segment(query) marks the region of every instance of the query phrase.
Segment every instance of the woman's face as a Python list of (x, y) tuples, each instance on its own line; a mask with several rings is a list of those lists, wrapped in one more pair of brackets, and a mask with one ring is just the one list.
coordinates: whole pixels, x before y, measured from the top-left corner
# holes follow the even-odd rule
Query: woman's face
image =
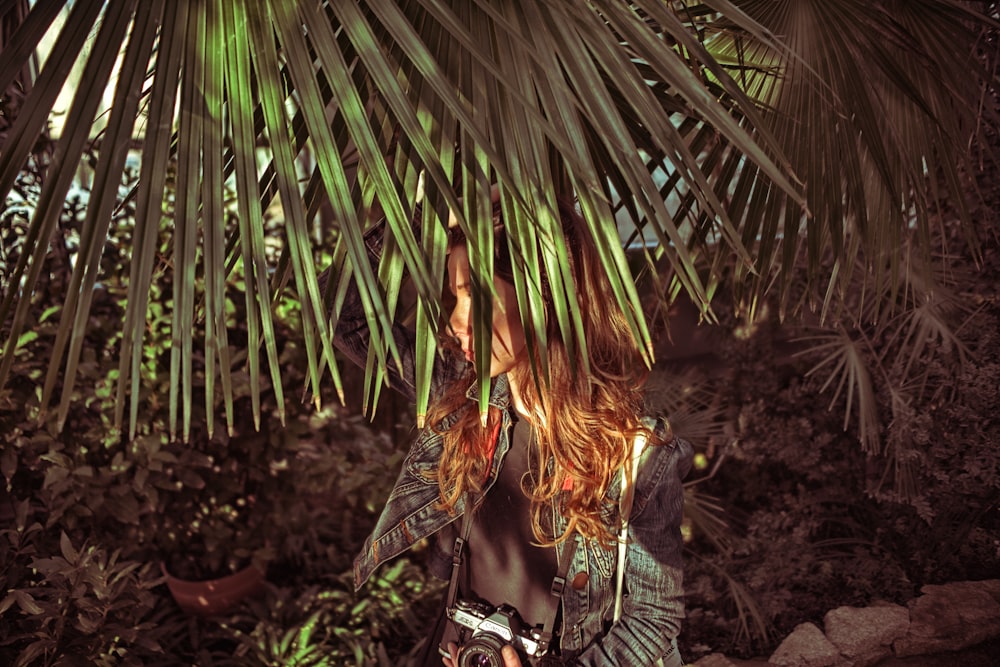
[[(525, 334), (519, 318), (515, 288), (510, 283), (495, 277), (495, 286), (498, 298), (493, 302), (492, 341), (492, 353), (489, 377), (495, 377), (510, 370), (527, 359)], [(472, 324), (472, 309), (471, 280), (468, 250), (463, 243), (452, 248), (448, 256), (448, 268), (449, 286), (456, 299), (456, 304), (450, 318), (449, 324), (460, 343), (466, 359), (473, 361), (474, 351)]]

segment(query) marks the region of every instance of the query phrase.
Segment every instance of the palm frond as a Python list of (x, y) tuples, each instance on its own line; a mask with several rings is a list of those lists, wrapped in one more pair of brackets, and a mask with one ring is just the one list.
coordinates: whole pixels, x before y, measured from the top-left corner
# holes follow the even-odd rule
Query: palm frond
[[(163, 214), (163, 205), (171, 154), (173, 116), (183, 52), (183, 41), (178, 35), (187, 20), (186, 4), (180, 3), (166, 3), (164, 8), (155, 60), (155, 74), (146, 111), (148, 128), (144, 138), (136, 205), (136, 219), (129, 280), (129, 297), (127, 301), (120, 356), (116, 400), (115, 424), (122, 425), (125, 405), (129, 405), (129, 437), (135, 437), (140, 403), (138, 399), (143, 358), (144, 330)], [(103, 198), (113, 196), (109, 191), (91, 195)], [(132, 399), (129, 403), (126, 399), (130, 391)]]
[(667, 416), (673, 433), (690, 441), (708, 447), (724, 447), (731, 437), (731, 425), (727, 420), (721, 394), (701, 370), (693, 368), (678, 372), (657, 368), (650, 375), (644, 389), (646, 409), (649, 414)]
[[(950, 197), (960, 188), (967, 139), (979, 126), (997, 123), (983, 89), (994, 81), (975, 58), (976, 27), (994, 29), (990, 21), (947, 0), (865, 6), (853, 0), (822, 3), (754, 0), (669, 3), (413, 0), (227, 2), (196, 0), (159, 3), (37, 2), (0, 55), (0, 83), (16, 82), (57, 10), (71, 12), (0, 150), (0, 195), (6, 196), (49, 119), (56, 96), (78, 58), (86, 71), (48, 172), (43, 200), (0, 306), (0, 322), (8, 324), (0, 382), (27, 321), (31, 294), (63, 194), (94, 131), (96, 110), (116, 58), (128, 40), (106, 140), (98, 145), (100, 177), (90, 199), (85, 246), (60, 331), (60, 352), (51, 364), (67, 370), (61, 412), (71, 388), (106, 220), (118, 204), (119, 145), (130, 133), (142, 147), (135, 234), (119, 374), (117, 421), (128, 404), (133, 435), (144, 375), (142, 348), (162, 235), (170, 237), (173, 287), (171, 431), (188, 437), (198, 341), (204, 331), (205, 407), (213, 411), (220, 397), (232, 429), (234, 359), (226, 333), (227, 277), (242, 285), (250, 341), (246, 357), (255, 422), (259, 421), (263, 347), (274, 396), (283, 397), (271, 311), (276, 294), (291, 280), (302, 306), (310, 390), (317, 397), (326, 367), (341, 387), (329, 341), (347, 280), (358, 283), (372, 333), (368, 399), (380, 392), (386, 367), (398, 362), (390, 327), (400, 306), (399, 277), (405, 273), (415, 286), (418, 335), (418, 413), (425, 411), (440, 319), (445, 229), (450, 212), (467, 235), (475, 285), (476, 365), (484, 372), (490, 356), (488, 330), (493, 298), (490, 186), (497, 183), (515, 263), (516, 288), (526, 329), (543, 333), (539, 286), (544, 275), (553, 289), (560, 334), (569, 347), (583, 347), (578, 298), (568, 277), (568, 249), (555, 216), (557, 194), (575, 197), (638, 346), (650, 350), (650, 336), (621, 238), (634, 233), (647, 244), (647, 266), (669, 266), (665, 290), (685, 290), (705, 311), (722, 281), (731, 280), (751, 305), (775, 282), (791, 301), (791, 266), (802, 242), (816, 281), (828, 246), (840, 261), (839, 283), (844, 291), (857, 267), (877, 267), (876, 280), (900, 290), (899, 265), (890, 251), (911, 224), (927, 239), (936, 202), (921, 194), (931, 181)], [(326, 201), (337, 233), (329, 303), (321, 302), (307, 229)], [(280, 199), (285, 234), (282, 260), (272, 267), (263, 253), (263, 210)], [(388, 253), (371, 267), (361, 237), (376, 216), (385, 218)], [(421, 236), (411, 227), (419, 175), (424, 181)], [(227, 213), (221, 193), (228, 186), (237, 191), (235, 213)], [(59, 370), (50, 371), (42, 403), (48, 404)], [(297, 174), (308, 155), (310, 180), (299, 184)], [(143, 106), (130, 106), (143, 74)], [(164, 207), (166, 187), (177, 187), (173, 206)], [(96, 49), (84, 46), (97, 29)]]
[[(42, 270), (49, 240), (55, 229), (74, 176), (74, 170), (63, 169), (45, 180), (38, 207), (32, 219), (27, 244), (34, 252), (22, 254), (10, 281), (10, 290), (0, 306), (0, 321), (4, 321), (19, 288), (30, 294)], [(0, 194), (5, 198), (21, 165), (17, 160), (25, 158), (39, 131), (39, 124), (31, 115), (35, 105), (49, 98), (48, 91), (38, 86), (23, 107), (22, 113), (7, 140), (12, 146), (10, 152), (5, 149), (0, 160)], [(77, 124), (88, 125), (95, 114), (110, 76), (117, 55), (116, 51), (102, 51), (88, 60), (80, 81), (87, 91), (75, 97), (66, 121), (71, 127)], [(130, 3), (120, 3), (105, 13), (97, 41), (120, 44), (125, 34), (133, 7)], [(18, 301), (0, 368), (0, 379), (7, 377), (11, 367), (16, 342), (27, 324), (31, 301), (28, 297)], [(53, 163), (75, 165), (80, 161), (88, 136), (80, 132), (64, 134), (57, 143), (53, 157)], [(87, 37), (88, 29), (78, 27), (73, 32), (73, 40)], [(65, 67), (66, 61), (59, 59), (52, 66)], [(66, 332), (69, 317), (59, 326)], [(30, 256), (31, 261), (27, 275), (23, 275)], [(52, 76), (59, 81), (60, 69)], [(44, 71), (51, 71), (48, 63)], [(22, 274), (26, 280), (20, 285)], [(90, 16), (80, 16), (83, 21)]]
[(860, 331), (861, 340), (855, 340), (843, 326), (833, 330), (802, 337), (796, 341), (808, 345), (807, 349), (796, 353), (797, 356), (807, 355), (820, 357), (815, 365), (807, 372), (807, 376), (813, 375), (828, 366), (832, 366), (820, 391), (824, 391), (835, 381), (836, 385), (830, 404), (831, 410), (843, 392), (846, 402), (844, 422), (844, 430), (848, 428), (852, 412), (856, 405), (859, 435), (862, 445), (866, 451), (877, 453), (881, 450), (878, 407), (869, 365), (876, 356), (872, 353), (870, 344)]
[(695, 486), (687, 484), (685, 488), (684, 507), (684, 515), (686, 520), (690, 522), (692, 532), (705, 537), (713, 546), (716, 551), (727, 557), (731, 557), (733, 550), (733, 533), (726, 516), (726, 508), (721, 505), (716, 498), (702, 492), (698, 492)]
[[(110, 116), (102, 141), (113, 149), (102, 152), (95, 170), (93, 190), (104, 193), (116, 191), (124, 168), (130, 139), (138, 109), (141, 92), (162, 6), (161, 2), (141, 3), (136, 14), (135, 30), (131, 34), (123, 59)], [(87, 259), (76, 264), (63, 308), (62, 319), (53, 348), (53, 359), (62, 359), (68, 342), (70, 346), (63, 381), (63, 387), (58, 414), (58, 428), (62, 428), (69, 410), (77, 367), (85, 332), (104, 244), (112, 218), (115, 198), (106, 196), (100, 198), (97, 204), (90, 207), (82, 228), (80, 254)], [(44, 395), (51, 395), (58, 377), (59, 365), (54, 363), (49, 366), (43, 390)]]
[(717, 575), (725, 582), (728, 588), (728, 594), (736, 610), (738, 623), (734, 640), (738, 641), (742, 640), (767, 644), (770, 640), (773, 628), (767, 616), (757, 603), (752, 593), (743, 582), (736, 579), (721, 566), (699, 554), (692, 552), (687, 552), (690, 556), (716, 571)]
[[(821, 277), (822, 256), (829, 248), (837, 258), (848, 258), (839, 276), (844, 285), (850, 284), (854, 270), (871, 271), (871, 282), (898, 285), (902, 270), (895, 260), (895, 251), (910, 228), (918, 229), (924, 253), (930, 251), (929, 234), (933, 213), (942, 197), (959, 204), (963, 221), (969, 222), (959, 170), (977, 171), (966, 143), (975, 128), (996, 123), (996, 108), (982, 103), (983, 84), (994, 79), (979, 56), (979, 29), (995, 30), (995, 22), (957, 3), (936, 1), (868, 3), (745, 0), (733, 3), (746, 17), (734, 13), (705, 24), (707, 48), (733, 72), (733, 76), (764, 108), (765, 123), (777, 138), (795, 173), (807, 184), (808, 217), (794, 207), (776, 204), (773, 191), (758, 179), (752, 195), (732, 214), (749, 225), (745, 241), (760, 240), (755, 252), (758, 281), (764, 281), (778, 265), (787, 277), (799, 243), (805, 243), (813, 282)], [(781, 280), (784, 305), (788, 307), (792, 293), (788, 278)], [(770, 45), (771, 35), (780, 35), (788, 50), (782, 53)], [(857, 264), (850, 255), (847, 240), (857, 238), (853, 251), (864, 249)], [(745, 296), (750, 300), (759, 290), (750, 287)], [(975, 245), (975, 234), (967, 226), (968, 240)], [(754, 32), (748, 18), (766, 30)]]

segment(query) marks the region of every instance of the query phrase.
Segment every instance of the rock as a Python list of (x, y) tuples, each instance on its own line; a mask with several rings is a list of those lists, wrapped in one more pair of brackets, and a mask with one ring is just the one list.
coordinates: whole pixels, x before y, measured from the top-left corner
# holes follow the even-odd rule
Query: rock
[(827, 638), (854, 667), (868, 667), (891, 655), (893, 642), (906, 635), (910, 621), (908, 608), (893, 604), (864, 608), (849, 607), (845, 606), (829, 611), (823, 619)]
[(833, 667), (847, 663), (843, 661), (837, 648), (829, 641), (818, 627), (811, 623), (803, 623), (796, 627), (792, 633), (783, 641), (769, 659), (768, 664), (783, 667)]
[[(949, 666), (975, 667), (1000, 664), (1000, 580), (991, 580), (924, 586), (920, 597), (909, 602), (908, 608), (879, 600), (866, 608), (840, 607), (827, 613), (824, 619), (826, 635), (812, 623), (801, 624), (784, 640), (766, 664), (781, 667), (871, 667), (875, 665)], [(766, 663), (731, 659), (716, 652), (695, 662), (696, 667), (754, 667)], [(890, 656), (890, 644), (896, 655), (895, 659)]]
[(695, 667), (736, 667), (736, 664), (729, 659), (723, 654), (719, 653), (713, 653), (699, 659), (694, 663)]
[(897, 656), (901, 657), (956, 650), (972, 646), (1000, 635), (1000, 579), (974, 582), (959, 582), (943, 585), (928, 585), (921, 588), (922, 595), (909, 603), (910, 615), (910, 625), (907, 634), (894, 643), (894, 649)]

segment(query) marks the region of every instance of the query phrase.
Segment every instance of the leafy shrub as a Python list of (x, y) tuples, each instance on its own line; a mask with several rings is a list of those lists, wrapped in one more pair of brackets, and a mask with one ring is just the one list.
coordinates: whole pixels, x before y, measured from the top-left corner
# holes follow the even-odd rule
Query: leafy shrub
[[(227, 562), (259, 556), (267, 560), (273, 595), (306, 599), (312, 590), (325, 616), (336, 642), (320, 645), (327, 664), (342, 664), (329, 655), (399, 656), (408, 649), (421, 625), (403, 606), (430, 593), (415, 567), (405, 563), (405, 584), (397, 591), (384, 577), (357, 596), (349, 587), (351, 562), (391, 487), (402, 455), (389, 437), (375, 432), (360, 418), (329, 402), (325, 408), (290, 402), (282, 425), (273, 394), (265, 392), (260, 432), (254, 429), (246, 393), (247, 373), (236, 373), (234, 434), (219, 425), (209, 437), (203, 390), (196, 387), (193, 437), (190, 443), (171, 442), (166, 425), (170, 322), (161, 309), (171, 291), (170, 273), (158, 271), (152, 290), (141, 372), (147, 382), (139, 401), (137, 437), (130, 441), (113, 425), (119, 332), (130, 251), (133, 210), (127, 200), (114, 222), (102, 261), (104, 274), (96, 292), (73, 396), (63, 429), (59, 431), (55, 413), (39, 403), (64, 295), (57, 286), (67, 284), (79, 221), (71, 205), (64, 213), (42, 285), (33, 298), (34, 329), (22, 336), (8, 381), (0, 391), (0, 527), (0, 664), (206, 664), (235, 652), (244, 638), (226, 619), (185, 618), (170, 597), (159, 571), (159, 561), (193, 545), (216, 561), (208, 569), (222, 569)], [(305, 358), (294, 332), (298, 309), (292, 294), (278, 303), (278, 347), (286, 386), (305, 386)], [(247, 339), (239, 299), (230, 302), (233, 356), (237, 365)], [(261, 623), (282, 624), (248, 602), (239, 621), (252, 636), (254, 608), (262, 612)], [(7, 207), (4, 216), (30, 215), (32, 188), (18, 208)], [(2, 261), (16, 261), (19, 244), (6, 244)], [(379, 639), (364, 630), (366, 624), (383, 624)], [(20, 230), (3, 224), (4, 239)], [(301, 636), (299, 620), (287, 620)]]
[(162, 600), (153, 590), (160, 582), (158, 570), (152, 563), (123, 558), (119, 549), (110, 553), (100, 546), (85, 544), (78, 550), (64, 531), (59, 535), (57, 551), (53, 553), (52, 535), (32, 516), (29, 500), (16, 505), (15, 520), (9, 528), (0, 529), (0, 559), (5, 575), (6, 595), (0, 602), (0, 656), (6, 664), (17, 666), (63, 664), (85, 655), (92, 665), (145, 665), (163, 656), (162, 642), (178, 630), (165, 618)]
[[(993, 297), (981, 293), (1000, 276), (1000, 251), (994, 238), (985, 247), (976, 272), (971, 258), (950, 257), (950, 271), (968, 281), (963, 288), (977, 307), (953, 324), (961, 336), (927, 336), (918, 355), (900, 351), (900, 338), (881, 325), (861, 323), (843, 329), (870, 341), (869, 355), (873, 408), (882, 420), (878, 431), (863, 439), (857, 419), (844, 426), (850, 391), (840, 392), (831, 403), (829, 378), (836, 373), (810, 373), (819, 357), (803, 342), (792, 339), (793, 326), (765, 318), (751, 336), (720, 336), (719, 354), (730, 371), (716, 387), (722, 404), (731, 406), (733, 440), (714, 454), (726, 456), (716, 475), (697, 484), (694, 490), (724, 508), (729, 530), (721, 537), (695, 528), (686, 571), (689, 618), (681, 639), (691, 657), (713, 650), (746, 657), (767, 653), (800, 622), (820, 623), (825, 612), (840, 605), (867, 605), (878, 599), (906, 603), (924, 584), (995, 577), (1000, 567), (1000, 526), (995, 509), (1000, 498), (1000, 424), (994, 414), (1000, 398), (1000, 308)], [(738, 320), (731, 314), (722, 318), (724, 331), (737, 332)], [(907, 313), (899, 312), (894, 321), (906, 323)], [(882, 444), (866, 451), (863, 442)]]
[(352, 591), (353, 576), (348, 572), (327, 585), (293, 589), (272, 587), (263, 599), (248, 602), (242, 610), (220, 626), (219, 634), (236, 642), (236, 648), (230, 657), (218, 657), (216, 664), (221, 666), (274, 665), (377, 665), (387, 667), (398, 664), (400, 656), (419, 640), (428, 618), (432, 618), (443, 594), (443, 582), (429, 579), (425, 571), (406, 559), (401, 559), (377, 572), (360, 596)]

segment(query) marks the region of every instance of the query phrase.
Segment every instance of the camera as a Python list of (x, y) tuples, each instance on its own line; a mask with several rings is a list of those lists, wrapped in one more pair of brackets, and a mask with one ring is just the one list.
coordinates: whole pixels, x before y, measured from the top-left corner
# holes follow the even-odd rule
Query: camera
[(496, 606), (467, 600), (457, 600), (453, 606), (447, 609), (448, 618), (458, 625), (472, 630), (471, 638), (463, 646), (458, 667), (504, 667), (501, 651), (504, 644), (510, 644), (524, 652), (530, 657), (540, 657), (546, 654), (549, 644), (540, 627), (524, 628), (517, 611), (509, 605)]

